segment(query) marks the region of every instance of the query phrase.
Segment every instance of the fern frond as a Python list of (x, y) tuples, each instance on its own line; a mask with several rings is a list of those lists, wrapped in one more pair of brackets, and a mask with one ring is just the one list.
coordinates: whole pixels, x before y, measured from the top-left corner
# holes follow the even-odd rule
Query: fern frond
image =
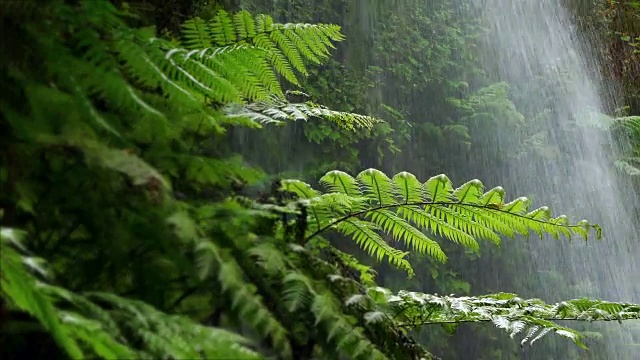
[(353, 131), (360, 129), (370, 130), (382, 121), (368, 116), (352, 113), (343, 112), (331, 110), (312, 102), (296, 103), (289, 103), (277, 97), (272, 97), (268, 100), (243, 105), (239, 104), (230, 104), (225, 109), (226, 115), (232, 118), (247, 118), (260, 124), (271, 124), (280, 125), (287, 121), (307, 121), (315, 119), (321, 119), (329, 121), (342, 128), (348, 131)]
[(80, 294), (40, 281), (30, 272), (28, 266), (40, 273), (47, 273), (35, 262), (12, 248), (19, 245), (19, 233), (12, 229), (1, 228), (1, 235), (2, 291), (10, 305), (29, 313), (37, 319), (71, 358), (84, 358), (97, 356), (106, 359), (138, 358), (145, 354), (154, 358), (162, 358), (169, 355), (178, 358), (203, 359), (225, 358), (244, 359), (261, 359), (259, 355), (248, 348), (249, 341), (241, 336), (225, 330), (200, 325), (186, 318), (166, 314), (140, 301), (123, 298), (111, 293), (94, 293)]
[(621, 128), (633, 133), (634, 132), (640, 132), (640, 116), (628, 116), (622, 117), (614, 118), (611, 125), (614, 129), (617, 128)]
[(111, 312), (113, 317), (123, 324), (129, 332), (138, 335), (146, 345), (146, 351), (159, 356), (165, 356), (169, 354), (178, 358), (207, 359), (223, 358), (227, 357), (242, 359), (260, 359), (259, 355), (245, 347), (249, 344), (248, 340), (234, 333), (224, 330), (200, 325), (184, 317), (165, 314), (142, 302), (119, 297), (109, 293), (88, 293), (87, 297), (116, 309)]
[(343, 172), (337, 171), (330, 171), (323, 176), (319, 179), (320, 184), (326, 187), (329, 191), (334, 192), (342, 193), (349, 196), (354, 197), (359, 196), (361, 193), (360, 186), (356, 179), (347, 174)]
[(326, 289), (316, 289), (310, 279), (300, 274), (290, 275), (285, 278), (290, 283), (295, 283), (295, 291), (287, 290), (289, 303), (297, 308), (302, 306), (313, 314), (315, 324), (325, 335), (322, 341), (326, 343), (325, 347), (336, 353), (351, 359), (387, 359), (387, 357), (374, 346), (365, 335), (361, 328), (354, 327), (342, 312), (338, 304)]
[(521, 341), (521, 345), (532, 344), (546, 334), (551, 332), (571, 340), (577, 345), (584, 348), (581, 332), (559, 325), (555, 321), (563, 320), (584, 321), (619, 321), (640, 319), (640, 304), (610, 302), (585, 298), (565, 301), (554, 304), (547, 304), (538, 299), (522, 299), (513, 294), (500, 293), (474, 297), (441, 296), (405, 291), (401, 291), (396, 295), (385, 289), (377, 288), (369, 291), (384, 311), (391, 314), (398, 314), (396, 320), (411, 328), (425, 325), (446, 324), (458, 324), (466, 322), (491, 322), (497, 327), (506, 331), (512, 338), (521, 333), (525, 334)]
[(210, 35), (217, 45), (222, 46), (234, 43), (238, 40), (237, 39), (232, 17), (229, 13), (222, 9), (209, 21)]
[[(274, 347), (286, 358), (290, 357), (291, 352), (286, 329), (280, 324), (272, 313), (266, 308), (261, 299), (250, 286), (246, 284), (240, 268), (231, 257), (225, 256), (213, 242), (207, 241), (201, 241), (196, 248), (198, 255), (198, 262), (202, 268), (201, 276), (207, 278), (213, 266), (217, 275), (217, 280), (221, 285), (224, 294), (229, 298), (231, 310), (239, 319), (245, 321), (262, 336), (270, 339)], [(251, 313), (251, 317), (246, 316)]]
[(408, 254), (400, 251), (392, 247), (384, 241), (376, 231), (378, 228), (372, 224), (354, 219), (352, 219), (336, 224), (336, 230), (346, 236), (353, 238), (357, 244), (361, 246), (365, 252), (374, 257), (379, 261), (387, 257), (390, 263), (401, 269), (405, 270), (412, 276), (414, 272), (408, 261), (403, 258)]
[(376, 233), (387, 233), (397, 240), (402, 239), (407, 246), (421, 253), (426, 253), (435, 259), (444, 262), (446, 258), (438, 243), (425, 235), (422, 231), (427, 231), (433, 234), (450, 240), (472, 249), (478, 249), (478, 239), (484, 239), (499, 245), (501, 236), (528, 235), (531, 231), (540, 235), (549, 234), (557, 238), (562, 235), (570, 239), (573, 234), (588, 237), (590, 230), (595, 230), (597, 238), (601, 238), (601, 228), (584, 220), (571, 225), (564, 216), (553, 218), (549, 209), (545, 207), (530, 211), (530, 200), (522, 196), (504, 205), (505, 192), (503, 188), (497, 187), (484, 192), (484, 185), (478, 180), (472, 180), (455, 189), (448, 177), (442, 174), (431, 178), (422, 185), (413, 174), (402, 172), (390, 178), (377, 169), (368, 169), (353, 177), (341, 171), (330, 171), (319, 180), (328, 192), (322, 195), (308, 185), (293, 181), (284, 181), (283, 190), (294, 192), (306, 201), (309, 208), (309, 225), (307, 241), (327, 230), (334, 229), (353, 239), (371, 255), (375, 255), (378, 260), (387, 255), (394, 262), (408, 269), (394, 249)]
[(6, 297), (11, 305), (34, 316), (52, 336), (58, 345), (73, 359), (80, 359), (85, 357), (77, 341), (73, 337), (70, 329), (63, 325), (50, 298), (38, 288), (38, 280), (29, 271), (29, 266), (34, 261), (27, 261), (10, 245), (21, 242), (19, 238), (25, 234), (14, 229), (6, 228), (0, 228), (0, 257), (1, 265), (0, 269), (2, 292)]
[(422, 232), (397, 216), (392, 212), (388, 210), (379, 210), (377, 211), (368, 213), (366, 217), (370, 217), (372, 222), (378, 225), (380, 229), (386, 233), (391, 234), (395, 240), (403, 239), (407, 247), (412, 248), (416, 251), (422, 254), (426, 253), (437, 260), (444, 262), (447, 258), (438, 243), (430, 239)]
[(356, 177), (362, 185), (364, 195), (370, 198), (375, 205), (382, 206), (396, 203), (394, 186), (390, 179), (382, 172), (376, 169), (370, 169), (360, 172)]
[[(271, 90), (269, 94), (282, 95), (275, 74), (277, 73), (293, 84), (299, 85), (296, 72), (307, 75), (305, 60), (318, 64), (327, 58), (329, 54), (328, 47), (333, 47), (332, 42), (343, 40), (339, 27), (334, 25), (286, 24), (276, 24), (269, 15), (259, 15), (255, 17), (244, 10), (232, 15), (221, 9), (208, 23), (198, 18), (187, 21), (183, 26), (182, 38), (188, 58), (183, 58), (182, 62), (195, 62), (192, 67), (184, 67), (185, 75), (189, 74), (202, 83), (206, 83), (206, 78), (211, 85), (215, 74), (223, 74), (223, 78), (235, 77), (234, 85), (243, 84), (241, 95), (250, 100), (266, 98), (267, 93), (255, 93), (259, 85)], [(211, 58), (219, 48), (242, 46), (252, 50), (249, 57), (237, 58), (240, 53), (228, 54), (228, 59), (220, 59), (220, 66), (214, 67), (215, 63)], [(224, 93), (209, 86), (209, 96)], [(246, 82), (253, 78), (259, 78), (261, 82)]]

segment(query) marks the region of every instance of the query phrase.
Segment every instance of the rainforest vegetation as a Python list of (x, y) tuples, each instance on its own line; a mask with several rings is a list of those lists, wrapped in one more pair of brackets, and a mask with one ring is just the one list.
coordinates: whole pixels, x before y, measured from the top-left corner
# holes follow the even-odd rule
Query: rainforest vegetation
[[(499, 169), (506, 153), (524, 162), (559, 152), (539, 135), (535, 116), (524, 112), (508, 83), (494, 79), (479, 63), (476, 43), (484, 28), (464, 1), (257, 0), (253, 1), (176, 0), (0, 1), (0, 182), (1, 253), (0, 346), (4, 359), (454, 359), (470, 351), (478, 359), (511, 359), (543, 346), (561, 346), (565, 359), (603, 359), (597, 347), (608, 340), (591, 321), (611, 321), (638, 325), (640, 305), (599, 297), (539, 299), (533, 290), (515, 294), (536, 279), (535, 270), (507, 271), (509, 258), (528, 257), (547, 241), (587, 241), (601, 247), (615, 241), (595, 219), (581, 220), (578, 213), (555, 214), (524, 190), (502, 184)], [(606, 80), (619, 85), (621, 97), (608, 111), (608, 131), (624, 145), (609, 157), (632, 195), (640, 188), (640, 1), (591, 1), (566, 1), (583, 31), (595, 34)], [(492, 272), (514, 287), (480, 286), (477, 278)], [(561, 278), (547, 283), (562, 297), (569, 286)], [(640, 221), (640, 209), (628, 209)]]

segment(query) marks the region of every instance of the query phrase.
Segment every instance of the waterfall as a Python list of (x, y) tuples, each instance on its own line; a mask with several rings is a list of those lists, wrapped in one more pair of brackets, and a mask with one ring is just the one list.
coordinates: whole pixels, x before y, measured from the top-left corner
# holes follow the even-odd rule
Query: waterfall
[[(474, 288), (474, 292), (499, 288), (550, 301), (586, 296), (618, 301), (640, 302), (640, 232), (637, 215), (630, 210), (638, 198), (631, 185), (624, 182), (613, 167), (616, 145), (607, 129), (608, 118), (602, 114), (615, 108), (615, 90), (602, 81), (597, 53), (597, 43), (578, 30), (570, 12), (557, 0), (475, 0), (474, 11), (487, 28), (479, 53), (487, 73), (497, 81), (505, 81), (510, 85), (512, 98), (518, 109), (526, 117), (525, 134), (499, 134), (504, 137), (523, 136), (523, 150), (531, 152), (537, 145), (541, 154), (517, 157), (505, 154), (506, 166), (496, 170), (496, 182), (504, 184), (515, 194), (531, 195), (535, 205), (552, 205), (556, 214), (563, 213), (600, 223), (604, 230), (604, 241), (585, 243), (579, 239), (569, 242), (547, 238), (542, 241), (531, 238), (523, 253), (520, 239), (505, 245), (501, 256), (512, 256), (513, 260), (507, 262), (510, 268), (497, 271), (517, 273), (515, 285), (512, 279), (502, 281), (499, 275), (478, 282), (487, 289)], [(640, 327), (636, 324), (621, 325), (611, 323), (604, 325), (587, 325), (581, 328), (602, 332), (604, 339), (590, 343), (594, 359), (639, 359), (640, 352)], [(546, 343), (527, 351), (526, 359), (565, 359), (568, 343), (559, 343), (554, 347)], [(484, 147), (496, 146), (484, 141)]]

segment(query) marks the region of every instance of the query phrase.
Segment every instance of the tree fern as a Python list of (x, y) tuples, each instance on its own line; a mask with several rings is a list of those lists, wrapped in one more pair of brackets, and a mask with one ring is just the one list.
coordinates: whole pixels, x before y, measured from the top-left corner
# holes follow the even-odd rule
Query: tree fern
[(353, 238), (368, 253), (379, 259), (386, 256), (391, 262), (413, 274), (403, 259), (405, 254), (387, 244), (376, 232), (387, 234), (397, 241), (402, 241), (405, 247), (430, 256), (439, 261), (445, 261), (446, 257), (438, 242), (427, 236), (425, 231), (470, 248), (478, 248), (478, 239), (486, 239), (499, 245), (501, 235), (512, 237), (516, 234), (527, 236), (532, 232), (539, 235), (550, 234), (557, 238), (562, 234), (571, 240), (572, 235), (579, 235), (587, 239), (590, 230), (594, 229), (600, 239), (600, 227), (583, 220), (575, 224), (570, 224), (564, 215), (552, 219), (550, 211), (546, 206), (530, 211), (530, 202), (527, 198), (521, 197), (505, 204), (505, 192), (500, 186), (485, 192), (483, 184), (478, 180), (472, 180), (454, 189), (450, 180), (444, 175), (435, 176), (423, 183), (410, 173), (402, 172), (390, 178), (378, 170), (368, 169), (353, 177), (341, 171), (331, 171), (319, 180), (327, 190), (327, 194), (321, 194), (303, 182), (296, 180), (283, 180), (283, 189), (294, 193), (309, 204), (309, 226), (308, 241), (326, 230), (335, 230)]

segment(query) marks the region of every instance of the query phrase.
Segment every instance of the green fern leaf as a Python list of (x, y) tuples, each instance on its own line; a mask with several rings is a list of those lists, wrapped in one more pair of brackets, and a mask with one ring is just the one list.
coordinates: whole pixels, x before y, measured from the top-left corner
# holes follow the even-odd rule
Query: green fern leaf
[(234, 15), (234, 24), (239, 38), (241, 39), (252, 38), (256, 36), (256, 27), (255, 22), (251, 14), (245, 10), (242, 10)]
[(424, 188), (426, 192), (427, 198), (436, 203), (441, 202), (450, 202), (452, 198), (453, 188), (452, 183), (446, 175), (442, 174), (431, 178), (424, 184)]
[(414, 175), (407, 172), (400, 172), (393, 177), (393, 181), (398, 190), (398, 192), (402, 197), (404, 204), (412, 204), (424, 202), (426, 198), (424, 193), (423, 186), (420, 182)]
[(392, 181), (382, 172), (376, 169), (369, 169), (363, 171), (357, 175), (357, 179), (363, 184), (363, 188), (365, 191), (365, 195), (379, 205), (387, 205), (395, 203), (395, 193)]
[(493, 294), (477, 297), (465, 297), (443, 296), (402, 291), (395, 295), (385, 289), (370, 289), (369, 293), (375, 293), (380, 298), (377, 302), (382, 307), (378, 310), (387, 314), (400, 313), (396, 320), (403, 321), (410, 329), (417, 326), (469, 322), (491, 322), (497, 327), (506, 331), (512, 338), (526, 331), (521, 344), (532, 344), (548, 333), (552, 332), (559, 336), (568, 338), (580, 347), (586, 348), (582, 342), (583, 335), (576, 330), (556, 324), (556, 320), (590, 321), (597, 320), (608, 321), (615, 319), (620, 321), (640, 318), (640, 304), (617, 303), (591, 299), (577, 299), (565, 301), (555, 304), (547, 304), (538, 299), (527, 300), (518, 298), (515, 294)]
[(355, 220), (349, 220), (336, 224), (336, 230), (341, 233), (354, 239), (358, 245), (362, 247), (365, 252), (374, 257), (379, 261), (386, 256), (390, 263), (406, 271), (412, 276), (414, 272), (408, 261), (403, 258), (408, 254), (396, 249), (387, 244), (376, 232), (377, 228), (371, 224), (366, 222)]
[(232, 17), (224, 10), (219, 10), (217, 14), (210, 20), (209, 24), (210, 32), (210, 36), (215, 42), (219, 46), (223, 46), (235, 43), (237, 40)]
[(339, 192), (345, 194), (349, 196), (359, 196), (361, 193), (359, 186), (355, 178), (352, 177), (348, 174), (340, 171), (334, 170), (336, 171), (331, 171), (324, 175), (320, 180), (320, 184), (324, 185), (329, 191), (334, 192)]
[(333, 229), (353, 239), (369, 254), (379, 260), (388, 255), (392, 264), (399, 264), (404, 268), (409, 268), (401, 260), (405, 255), (389, 245), (379, 236), (378, 232), (389, 234), (396, 240), (402, 240), (410, 248), (429, 255), (438, 261), (445, 261), (446, 257), (438, 243), (420, 231), (424, 230), (474, 250), (479, 248), (477, 239), (484, 239), (500, 245), (500, 236), (528, 235), (532, 231), (540, 235), (549, 234), (555, 237), (563, 235), (570, 239), (573, 233), (587, 238), (591, 229), (595, 230), (597, 238), (601, 238), (601, 228), (584, 220), (572, 226), (563, 215), (552, 219), (550, 210), (545, 207), (530, 211), (530, 200), (522, 197), (504, 205), (504, 189), (497, 187), (483, 193), (484, 185), (478, 180), (472, 180), (455, 189), (445, 175), (434, 176), (423, 185), (411, 174), (404, 172), (397, 174), (391, 179), (377, 169), (368, 169), (354, 177), (339, 171), (331, 171), (321, 178), (320, 182), (330, 193), (321, 194), (306, 184), (295, 181), (287, 180), (285, 190), (294, 192), (304, 199), (310, 211), (307, 241), (327, 230)]
[(393, 212), (386, 210), (377, 210), (367, 214), (375, 224), (377, 224), (381, 230), (392, 235), (395, 240), (404, 240), (406, 246), (422, 254), (428, 254), (435, 259), (445, 263), (446, 257), (444, 253), (441, 249), (438, 243), (430, 239), (424, 234), (410, 224), (398, 217)]
[(208, 24), (203, 20), (199, 18), (194, 18), (184, 22), (182, 26), (183, 43), (187, 49), (207, 49), (212, 47), (213, 45), (211, 41)]
[(453, 195), (457, 198), (460, 203), (471, 204), (479, 204), (482, 196), (484, 192), (484, 188), (483, 183), (476, 179), (468, 182), (453, 191)]

